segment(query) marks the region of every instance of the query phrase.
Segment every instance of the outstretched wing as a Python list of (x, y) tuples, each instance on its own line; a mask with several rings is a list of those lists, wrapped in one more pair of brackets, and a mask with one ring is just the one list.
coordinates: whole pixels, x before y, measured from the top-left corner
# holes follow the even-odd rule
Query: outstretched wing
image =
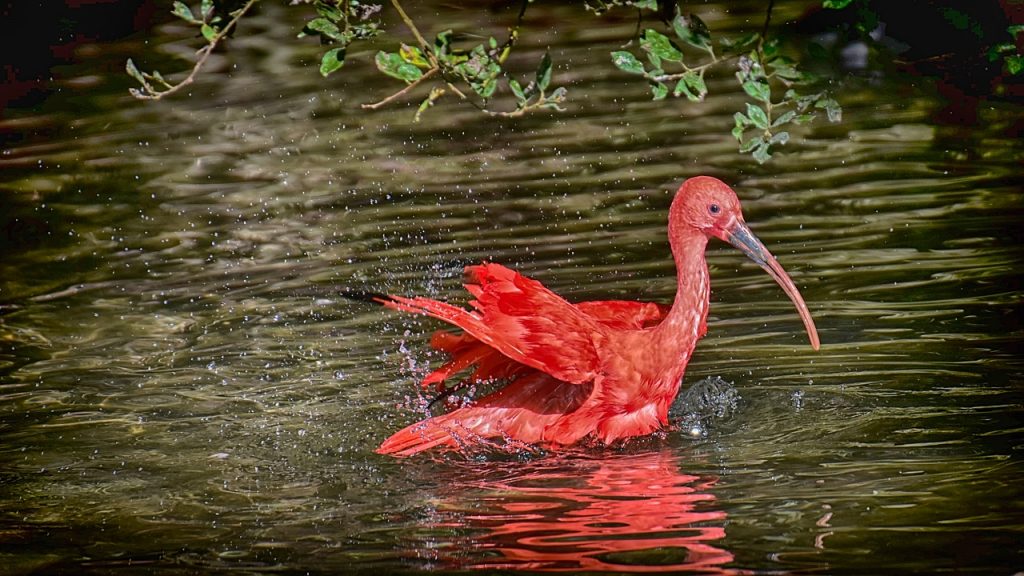
[(566, 382), (579, 384), (592, 381), (600, 364), (594, 341), (595, 336), (604, 331), (604, 325), (535, 281), (497, 264), (486, 263), (465, 268), (470, 281), (465, 287), (476, 299), (470, 302), (472, 311), (427, 298), (392, 296), (380, 300), (382, 304), (398, 310), (429, 315), (459, 327), (478, 340), (518, 363), (535, 368)]
[(459, 385), (468, 385), (499, 380), (511, 379), (522, 373), (536, 370), (510, 358), (465, 332), (458, 334), (439, 329), (431, 338), (431, 347), (436, 350), (446, 352), (449, 357), (448, 361), (425, 377), (420, 384), (424, 389), (434, 384), (439, 392), (443, 392), (447, 389), (445, 382), (454, 375), (472, 366), (473, 370)]
[[(425, 377), (420, 384), (425, 388), (435, 385), (440, 392), (445, 390), (445, 381), (472, 366), (476, 367), (463, 382), (469, 384), (514, 377), (521, 372), (530, 368), (506, 356), (467, 333), (458, 334), (442, 330), (435, 332), (431, 339), (431, 347), (449, 354), (449, 360)], [(668, 312), (669, 307), (651, 302), (621, 301), (585, 301), (575, 305), (594, 320), (614, 329), (642, 329), (657, 325)]]

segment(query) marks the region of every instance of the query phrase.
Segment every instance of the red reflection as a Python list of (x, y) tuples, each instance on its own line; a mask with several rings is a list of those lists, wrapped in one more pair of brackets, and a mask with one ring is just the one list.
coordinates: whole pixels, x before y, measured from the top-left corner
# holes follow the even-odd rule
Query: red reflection
[(540, 571), (579, 571), (740, 573), (722, 566), (734, 560), (732, 554), (712, 544), (725, 536), (723, 525), (727, 515), (711, 505), (715, 497), (709, 492), (716, 480), (679, 473), (679, 458), (667, 451), (638, 454), (618, 454), (596, 458), (576, 455), (514, 465), (499, 479), (462, 478), (438, 506), (439, 517), (428, 528), (450, 530), (467, 535), (445, 543), (434, 541), (437, 560), (467, 569), (522, 569)]

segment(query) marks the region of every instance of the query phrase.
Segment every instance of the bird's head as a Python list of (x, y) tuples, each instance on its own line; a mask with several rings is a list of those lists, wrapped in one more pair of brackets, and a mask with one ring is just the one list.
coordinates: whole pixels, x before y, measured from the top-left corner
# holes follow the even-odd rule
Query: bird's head
[(707, 235), (726, 240), (725, 231), (737, 223), (744, 223), (739, 200), (735, 192), (721, 180), (706, 176), (698, 176), (689, 179), (684, 182), (677, 193), (672, 205), (670, 221), (675, 225), (698, 230)]
[(820, 345), (816, 328), (804, 300), (788, 275), (774, 257), (749, 228), (744, 221), (739, 200), (735, 192), (721, 180), (706, 176), (698, 176), (686, 180), (679, 189), (673, 201), (669, 219), (670, 235), (673, 239), (696, 230), (710, 237), (716, 237), (736, 247), (766, 271), (784, 290), (797, 308), (807, 331), (812, 346), (816, 351)]

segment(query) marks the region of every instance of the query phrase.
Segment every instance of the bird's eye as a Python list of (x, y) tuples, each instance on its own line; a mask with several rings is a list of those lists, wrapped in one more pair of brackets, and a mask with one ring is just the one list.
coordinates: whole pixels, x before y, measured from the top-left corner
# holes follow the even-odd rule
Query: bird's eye
[(709, 212), (712, 214), (718, 214), (720, 211), (720, 206), (717, 204), (710, 204), (708, 208)]

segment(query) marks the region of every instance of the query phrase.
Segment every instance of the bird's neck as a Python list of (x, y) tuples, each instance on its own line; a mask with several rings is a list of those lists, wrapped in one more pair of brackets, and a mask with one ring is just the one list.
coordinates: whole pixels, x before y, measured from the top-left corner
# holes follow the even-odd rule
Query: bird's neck
[(709, 237), (696, 230), (688, 230), (683, 232), (673, 231), (670, 235), (670, 242), (677, 271), (677, 290), (672, 307), (661, 326), (676, 338), (687, 341), (691, 349), (702, 334), (708, 311), (710, 289), (709, 274), (704, 254)]

